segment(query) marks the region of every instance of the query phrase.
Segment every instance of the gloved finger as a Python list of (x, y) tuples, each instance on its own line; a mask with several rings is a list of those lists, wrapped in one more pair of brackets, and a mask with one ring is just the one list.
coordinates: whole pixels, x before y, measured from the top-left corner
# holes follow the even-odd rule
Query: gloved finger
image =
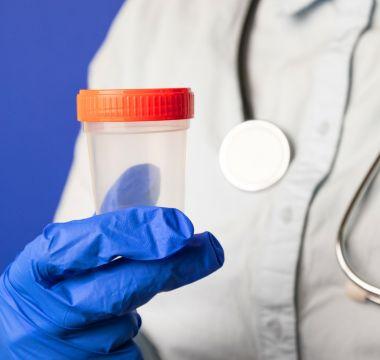
[(137, 312), (133, 311), (121, 317), (117, 317), (104, 321), (99, 322), (92, 324), (87, 327), (76, 330), (69, 330), (59, 336), (62, 340), (80, 348), (92, 352), (100, 352), (108, 354), (120, 348), (136, 336), (141, 326), (141, 319)]
[(160, 192), (160, 170), (157, 166), (150, 164), (139, 164), (129, 168), (122, 174), (108, 191), (103, 201), (101, 208), (101, 213), (122, 209), (129, 207), (134, 207), (143, 204), (146, 206), (154, 206), (157, 202)]
[(194, 237), (185, 248), (168, 258), (151, 261), (134, 261), (121, 259), (99, 269), (83, 275), (63, 281), (50, 289), (67, 307), (67, 313), (57, 315), (63, 317), (59, 320), (66, 327), (79, 327), (97, 321), (123, 315), (147, 302), (157, 293), (174, 289), (193, 282), (206, 276), (220, 268), (225, 260), (222, 247), (213, 235), (209, 233), (203, 233)]
[(48, 225), (41, 236), (27, 246), (23, 254), (17, 261), (21, 268), (23, 260), (31, 263), (34, 272), (38, 278), (36, 280), (47, 285), (108, 263), (120, 256), (128, 259), (141, 260), (150, 260), (161, 259), (169, 256), (185, 246), (193, 235), (193, 226), (190, 220), (181, 212), (175, 209), (152, 207), (138, 207), (96, 216), (87, 219), (65, 223)]
[(133, 340), (124, 341), (119, 337), (121, 346), (107, 353), (100, 351), (90, 350), (91, 347), (83, 341), (81, 347), (79, 343), (75, 344), (65, 340), (58, 332), (46, 331), (45, 327), (40, 328), (23, 312), (18, 311), (19, 304), (13, 303), (6, 303), (2, 301), (5, 294), (3, 292), (0, 297), (0, 313), (4, 314), (0, 328), (1, 333), (0, 335), (2, 347), (0, 353), (0, 359), (52, 359), (56, 360), (79, 359), (90, 359), (129, 360), (142, 359), (141, 353)]

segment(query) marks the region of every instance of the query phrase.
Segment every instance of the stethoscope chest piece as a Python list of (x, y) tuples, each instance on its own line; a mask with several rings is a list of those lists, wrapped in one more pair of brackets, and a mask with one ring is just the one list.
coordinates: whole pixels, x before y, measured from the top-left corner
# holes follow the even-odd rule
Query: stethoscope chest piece
[(219, 160), (221, 169), (226, 179), (238, 189), (252, 192), (262, 190), (268, 188), (282, 178), (288, 169), (290, 160), (290, 146), (286, 136), (277, 126), (270, 122), (259, 120), (248, 120), (234, 127), (227, 135), (224, 139), (219, 152)]

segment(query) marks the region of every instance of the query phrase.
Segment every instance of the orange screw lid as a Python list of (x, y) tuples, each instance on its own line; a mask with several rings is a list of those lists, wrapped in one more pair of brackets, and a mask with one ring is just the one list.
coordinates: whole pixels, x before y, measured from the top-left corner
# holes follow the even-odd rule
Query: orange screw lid
[(77, 117), (79, 121), (86, 122), (118, 122), (141, 121), (151, 121), (168, 120), (189, 119), (193, 117), (194, 113), (194, 95), (190, 88), (163, 88), (161, 89), (124, 89), (102, 90), (80, 90), (77, 96)]

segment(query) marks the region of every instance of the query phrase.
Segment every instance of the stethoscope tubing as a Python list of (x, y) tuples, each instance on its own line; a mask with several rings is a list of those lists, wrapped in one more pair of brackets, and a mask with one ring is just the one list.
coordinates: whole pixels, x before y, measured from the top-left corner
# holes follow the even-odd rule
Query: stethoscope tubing
[(237, 70), (239, 82), (240, 96), (241, 96), (242, 106), (244, 121), (246, 121), (254, 118), (254, 110), (252, 98), (252, 93), (249, 78), (246, 74), (249, 74), (248, 61), (249, 57), (248, 55), (251, 35), (252, 31), (256, 12), (259, 0), (251, 0), (248, 7), (242, 28), (240, 38), (238, 49), (237, 62)]
[(350, 219), (355, 206), (364, 195), (369, 186), (375, 178), (380, 166), (380, 153), (379, 153), (372, 164), (353, 197), (344, 215), (338, 231), (338, 234), (336, 242), (336, 255), (340, 266), (347, 278), (366, 293), (366, 298), (371, 301), (380, 304), (380, 288), (370, 284), (359, 277), (352, 269), (349, 264), (348, 258), (345, 249), (346, 238), (345, 235), (347, 225)]

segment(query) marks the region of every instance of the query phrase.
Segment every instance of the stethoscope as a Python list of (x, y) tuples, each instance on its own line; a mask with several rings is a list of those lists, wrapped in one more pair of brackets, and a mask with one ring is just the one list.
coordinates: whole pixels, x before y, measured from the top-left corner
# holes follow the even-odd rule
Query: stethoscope
[[(253, 106), (250, 97), (250, 86), (248, 76), (248, 67), (247, 63), (250, 37), (258, 0), (253, 0), (250, 4), (243, 25), (240, 39), (237, 62), (240, 91), (244, 117), (244, 121), (231, 129), (223, 140), (219, 153), (219, 159), (220, 167), (224, 176), (232, 185), (241, 190), (252, 192), (260, 191), (269, 188), (279, 181), (286, 173), (289, 167), (291, 151), (289, 140), (283, 131), (272, 122), (264, 120), (254, 120)], [(380, 152), (371, 166), (353, 197), (345, 213), (339, 228), (336, 243), (336, 254), (339, 265), (348, 279), (346, 288), (348, 296), (358, 301), (370, 301), (380, 305), (380, 288), (368, 283), (355, 272), (349, 263), (346, 245), (347, 239), (347, 226), (352, 220), (354, 211), (370, 187), (380, 169)]]
[(251, 192), (263, 190), (273, 185), (283, 177), (288, 169), (290, 161), (290, 144), (284, 132), (272, 122), (264, 120), (254, 120), (253, 106), (250, 97), (251, 93), (249, 80), (247, 76), (248, 72), (248, 56), (250, 37), (258, 1), (254, 0), (250, 4), (242, 28), (238, 52), (237, 68), (244, 121), (236, 126), (227, 134), (222, 143), (219, 153), (219, 161), (221, 169), (226, 179), (238, 189)]

